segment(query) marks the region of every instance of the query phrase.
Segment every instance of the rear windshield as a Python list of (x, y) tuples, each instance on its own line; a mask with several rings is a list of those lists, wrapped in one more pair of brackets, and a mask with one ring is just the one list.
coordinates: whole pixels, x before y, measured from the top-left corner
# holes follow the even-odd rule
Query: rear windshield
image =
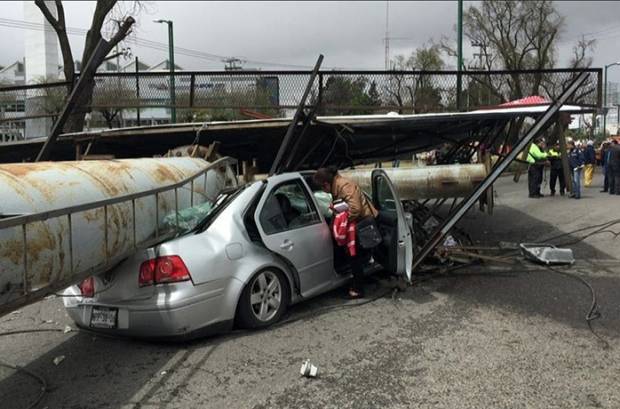
[(219, 213), (238, 193), (244, 189), (244, 187), (236, 187), (221, 191), (214, 201), (210, 201), (197, 205), (179, 210), (178, 213), (172, 212), (164, 217), (164, 224), (172, 229), (177, 229), (177, 233), (182, 235), (196, 230), (201, 231), (207, 228), (210, 223)]

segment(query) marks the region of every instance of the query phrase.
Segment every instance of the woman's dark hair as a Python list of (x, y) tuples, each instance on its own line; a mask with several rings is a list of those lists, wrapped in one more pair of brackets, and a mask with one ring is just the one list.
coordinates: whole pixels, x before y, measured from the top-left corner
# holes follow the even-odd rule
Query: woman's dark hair
[(317, 170), (313, 177), (313, 181), (317, 186), (321, 186), (325, 183), (331, 184), (338, 173), (338, 168), (334, 166), (330, 166), (328, 167), (324, 167)]

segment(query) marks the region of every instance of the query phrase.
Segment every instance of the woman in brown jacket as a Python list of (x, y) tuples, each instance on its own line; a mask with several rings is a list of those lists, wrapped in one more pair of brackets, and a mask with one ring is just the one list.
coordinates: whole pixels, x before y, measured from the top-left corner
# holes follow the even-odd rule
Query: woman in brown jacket
[[(349, 220), (357, 222), (367, 217), (375, 217), (379, 214), (372, 204), (367, 199), (358, 185), (354, 182), (338, 174), (337, 168), (333, 167), (319, 168), (313, 178), (314, 183), (322, 188), (325, 193), (331, 193), (333, 201), (340, 199), (346, 202), (348, 206)], [(357, 246), (356, 256), (349, 257), (349, 262), (353, 275), (353, 284), (349, 291), (349, 298), (359, 298), (363, 297), (363, 279), (364, 255), (361, 248)]]

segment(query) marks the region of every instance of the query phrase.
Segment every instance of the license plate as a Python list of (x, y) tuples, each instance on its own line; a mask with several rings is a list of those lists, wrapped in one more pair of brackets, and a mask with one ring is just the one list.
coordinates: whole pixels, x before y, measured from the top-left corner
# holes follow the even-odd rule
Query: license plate
[(94, 306), (92, 310), (90, 323), (90, 327), (97, 328), (116, 328), (117, 324), (118, 308), (100, 307)]

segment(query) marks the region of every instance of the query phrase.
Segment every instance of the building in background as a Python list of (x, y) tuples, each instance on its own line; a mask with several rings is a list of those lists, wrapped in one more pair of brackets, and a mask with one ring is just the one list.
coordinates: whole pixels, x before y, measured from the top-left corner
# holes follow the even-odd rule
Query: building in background
[[(57, 35), (33, 1), (24, 1), (24, 18), (27, 22), (43, 26), (44, 30), (26, 30), (25, 37), (25, 81), (26, 85), (58, 81), (59, 50)], [(53, 124), (53, 117), (42, 117), (26, 119), (24, 134), (25, 138), (47, 135)], [(39, 115), (42, 110), (46, 110), (48, 102), (45, 95), (36, 90), (26, 91), (25, 100), (25, 116), (32, 116)], [(56, 16), (56, 8), (53, 1), (46, 1), (51, 12)]]

